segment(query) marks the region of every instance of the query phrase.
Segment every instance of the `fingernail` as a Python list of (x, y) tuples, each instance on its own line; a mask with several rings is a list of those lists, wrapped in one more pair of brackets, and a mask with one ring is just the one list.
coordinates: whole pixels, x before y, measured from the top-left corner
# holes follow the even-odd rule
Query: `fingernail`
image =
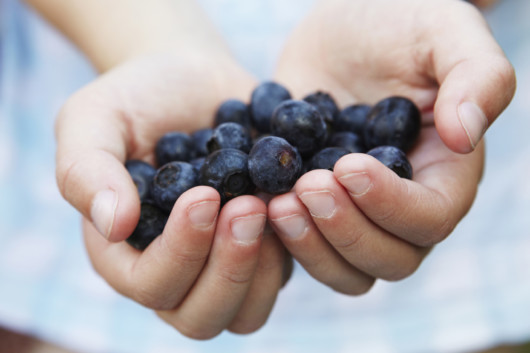
[(319, 218), (328, 218), (332, 217), (335, 212), (335, 201), (333, 195), (328, 191), (319, 191), (315, 192), (307, 192), (300, 195), (299, 197), (304, 204), (308, 209), (312, 216)]
[(372, 183), (370, 178), (366, 172), (357, 172), (355, 173), (350, 173), (338, 178), (341, 184), (347, 188), (351, 196), (361, 196), (367, 193), (371, 187)]
[(307, 227), (307, 223), (304, 217), (298, 214), (294, 214), (288, 216), (271, 220), (274, 224), (279, 230), (282, 234), (291, 239), (296, 239), (303, 235)]
[(92, 221), (98, 232), (108, 239), (112, 230), (118, 203), (118, 197), (117, 193), (109, 189), (100, 191), (96, 194), (92, 202), (91, 211), (91, 215)]
[(250, 244), (254, 242), (263, 233), (266, 217), (264, 214), (256, 214), (254, 215), (246, 216), (233, 219), (231, 225), (232, 234), (235, 240), (240, 243), (245, 244)]
[(487, 128), (488, 121), (484, 113), (475, 103), (469, 102), (462, 102), (458, 107), (458, 116), (462, 126), (465, 131), (468, 138), (470, 144), (471, 150), (474, 150), (476, 146), (484, 134)]
[(200, 228), (207, 228), (211, 226), (215, 221), (217, 217), (220, 203), (216, 201), (203, 201), (191, 205), (188, 209), (188, 216), (190, 221), (193, 226)]

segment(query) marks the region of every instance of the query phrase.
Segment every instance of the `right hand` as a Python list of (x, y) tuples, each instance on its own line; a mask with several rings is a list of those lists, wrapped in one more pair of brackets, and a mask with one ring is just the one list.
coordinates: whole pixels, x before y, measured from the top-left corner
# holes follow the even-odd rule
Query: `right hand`
[(227, 203), (219, 213), (220, 196), (212, 187), (200, 186), (187, 191), (176, 202), (164, 231), (142, 253), (123, 242), (132, 232), (139, 220), (140, 202), (136, 188), (123, 163), (128, 159), (141, 159), (153, 163), (155, 142), (166, 132), (176, 130), (188, 132), (211, 125), (215, 109), (220, 102), (229, 98), (248, 99), (256, 81), (232, 62), (231, 58), (216, 53), (198, 54), (187, 52), (185, 56), (173, 53), (152, 55), (134, 59), (109, 71), (72, 96), (61, 111), (56, 124), (57, 150), (57, 181), (62, 194), (84, 217), (83, 231), (88, 254), (96, 271), (117, 291), (148, 307), (155, 309), (160, 317), (186, 336), (201, 339), (213, 337), (225, 329), (240, 333), (252, 332), (264, 324), (271, 310), (277, 294), (284, 282), (284, 263), (288, 266), (291, 260), (274, 234), (263, 234), (266, 221), (266, 204), (256, 196), (242, 196)]

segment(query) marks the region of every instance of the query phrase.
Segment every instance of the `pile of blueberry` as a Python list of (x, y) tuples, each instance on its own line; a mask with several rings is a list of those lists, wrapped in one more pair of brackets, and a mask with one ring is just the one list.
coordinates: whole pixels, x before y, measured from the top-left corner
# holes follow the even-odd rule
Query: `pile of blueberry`
[(344, 155), (351, 153), (367, 153), (376, 158), (403, 178), (412, 179), (412, 169), (406, 155), (418, 138), (420, 130), (420, 111), (409, 99), (396, 96), (383, 99), (374, 105), (356, 104), (340, 110), (332, 97), (327, 93), (318, 91), (307, 96), (302, 100), (293, 100), (288, 90), (280, 84), (270, 81), (259, 84), (252, 93), (249, 105), (234, 99), (223, 102), (216, 112), (213, 127), (199, 130), (189, 134), (181, 132), (170, 132), (161, 137), (156, 146), (155, 152), (157, 168), (139, 160), (128, 160), (125, 165), (137, 187), (141, 202), (141, 216), (135, 231), (126, 241), (134, 247), (142, 251), (163, 230), (169, 214), (178, 197), (187, 190), (198, 185), (207, 185), (215, 188), (220, 194), (222, 204), (235, 197), (260, 191), (271, 194), (281, 194), (289, 191), (302, 174), (313, 169), (333, 169), (335, 162)]

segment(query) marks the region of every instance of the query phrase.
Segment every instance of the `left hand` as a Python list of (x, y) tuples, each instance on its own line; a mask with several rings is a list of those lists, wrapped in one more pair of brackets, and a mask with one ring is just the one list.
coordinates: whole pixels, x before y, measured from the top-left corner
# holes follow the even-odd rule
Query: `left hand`
[(316, 170), (302, 176), (291, 193), (275, 197), (269, 204), (269, 218), (283, 242), (296, 259), (318, 280), (341, 292), (355, 294), (366, 292), (377, 278), (399, 280), (413, 273), (434, 244), (448, 236), (472, 205), (482, 173), (484, 160), (484, 145), (480, 137), (510, 102), (515, 90), (515, 75), (512, 67), (493, 38), (483, 18), (476, 8), (461, 1), (443, 0), (404, 0), (399, 2), (384, 0), (330, 0), (318, 2), (315, 8), (293, 33), (279, 62), (276, 79), (285, 84), (299, 98), (318, 89), (331, 93), (342, 107), (355, 102), (374, 103), (393, 94), (411, 98), (422, 110), (423, 124), (420, 140), (408, 156), (415, 172), (412, 181), (400, 178), (369, 155), (350, 154), (338, 161), (333, 172)]

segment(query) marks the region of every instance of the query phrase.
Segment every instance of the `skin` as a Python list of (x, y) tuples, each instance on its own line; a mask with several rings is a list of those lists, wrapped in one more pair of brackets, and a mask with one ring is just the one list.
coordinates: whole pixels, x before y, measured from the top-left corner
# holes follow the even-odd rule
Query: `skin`
[[(278, 66), (276, 78), (288, 86), (298, 98), (319, 88), (331, 92), (342, 106), (356, 102), (373, 104), (386, 96), (401, 95), (409, 97), (420, 107), (423, 115), (421, 138), (409, 155), (414, 172), (413, 181), (401, 179), (369, 155), (351, 154), (339, 159), (333, 171), (316, 170), (301, 176), (291, 193), (276, 197), (269, 203), (268, 210), (271, 222), (290, 253), (318, 280), (341, 292), (355, 294), (365, 293), (377, 278), (393, 281), (403, 279), (414, 272), (433, 246), (447, 237), (471, 207), (482, 174), (484, 161), (484, 142), (472, 144), (457, 116), (460, 102), (472, 102), (482, 109), (490, 125), (509, 103), (515, 91), (515, 77), (513, 69), (492, 37), (484, 20), (475, 7), (460, 1), (438, 1), (406, 0), (400, 1), (370, 0), (362, 1), (333, 0), (319, 2), (288, 40)], [(384, 26), (396, 22), (398, 26)]]
[[(97, 272), (120, 293), (156, 311), (161, 318), (188, 337), (207, 340), (225, 330), (241, 333), (254, 332), (266, 322), (278, 293), (293, 266), (285, 247), (320, 281), (344, 293), (359, 294), (368, 291), (375, 278), (400, 279), (413, 272), (433, 244), (443, 239), (463, 216), (473, 200), (483, 165), (483, 144), (478, 142), (473, 153), (459, 154), (444, 148), (444, 142), (455, 150), (465, 148), (466, 136), (459, 133), (454, 141), (440, 132), (451, 128), (455, 120), (446, 113), (456, 78), (459, 95), (475, 93), (457, 76), (445, 90), (438, 83), (449, 82), (455, 65), (445, 64), (445, 45), (453, 49), (453, 36), (443, 36), (435, 42), (418, 37), (417, 26), (424, 25), (430, 34), (437, 34), (436, 21), (418, 21), (434, 9), (409, 0), (390, 6), (392, 11), (413, 7), (409, 22), (400, 22), (399, 30), (380, 25), (367, 37), (358, 33), (375, 26), (362, 13), (387, 14), (382, 1), (358, 2), (322, 1), (293, 34), (280, 61), (276, 78), (299, 96), (314, 88), (328, 89), (343, 104), (354, 101), (372, 102), (395, 91), (408, 93), (420, 104), (426, 118), (421, 141), (410, 157), (416, 173), (413, 181), (401, 181), (368, 156), (352, 155), (342, 158), (333, 173), (314, 171), (300, 179), (292, 192), (275, 198), (266, 206), (267, 197), (243, 196), (228, 202), (219, 213), (219, 195), (211, 187), (199, 186), (184, 193), (175, 204), (163, 233), (142, 253), (122, 242), (133, 230), (139, 218), (140, 206), (136, 189), (123, 164), (129, 158), (153, 162), (154, 144), (167, 130), (191, 131), (211, 125), (216, 107), (227, 98), (247, 100), (257, 82), (235, 62), (220, 38), (194, 1), (90, 0), (27, 0), (83, 50), (102, 75), (70, 97), (57, 117), (57, 182), (63, 197), (83, 215), (83, 235), (90, 259)], [(474, 80), (474, 87), (484, 85), (491, 90), (480, 102), (501, 91), (506, 93), (483, 108), (492, 122), (511, 98), (513, 74), (477, 12), (447, 0), (447, 4), (466, 24), (464, 33), (473, 39), (470, 51), (463, 44), (447, 59), (455, 63), (478, 48), (486, 63), (502, 63), (481, 80), (473, 65), (462, 67), (463, 78)], [(324, 195), (333, 195), (337, 207), (330, 217), (314, 217), (307, 210), (308, 197)], [(300, 215), (305, 222), (301, 238), (289, 239), (278, 225), (278, 219)], [(371, 177), (370, 190), (355, 196), (345, 188), (346, 178), (357, 173)], [(331, 22), (335, 24), (327, 29), (333, 40), (310, 32)], [(415, 62), (398, 47), (404, 43), (420, 54)], [(401, 60), (383, 60), (391, 45)], [(369, 44), (377, 40), (390, 42), (385, 50)], [(318, 54), (323, 46), (328, 45), (329, 61)], [(266, 224), (267, 212), (281, 240)], [(427, 117), (434, 106), (435, 128)], [(429, 66), (428, 58), (440, 59), (440, 65)], [(346, 6), (349, 14), (342, 22), (337, 14), (343, 14)], [(343, 77), (355, 78), (350, 85)], [(345, 19), (355, 19), (352, 27)]]
[[(181, 196), (173, 209), (163, 233), (142, 253), (122, 241), (130, 235), (139, 219), (140, 205), (136, 189), (124, 166), (125, 159), (139, 159), (153, 163), (155, 142), (166, 132), (174, 130), (189, 132), (212, 125), (214, 113), (220, 103), (229, 98), (247, 100), (257, 81), (236, 64), (224, 44), (194, 1), (102, 1), (35, 1), (31, 4), (64, 32), (85, 52), (102, 75), (67, 99), (57, 118), (57, 182), (62, 194), (83, 216), (83, 233), (87, 250), (95, 270), (117, 291), (145, 306), (154, 309), (158, 316), (185, 335), (197, 339), (208, 339), (225, 330), (241, 333), (253, 332), (264, 324), (290, 271), (292, 260), (277, 237), (266, 228), (266, 203), (256, 196), (244, 196), (228, 202), (221, 211), (219, 195), (213, 188), (202, 186), (189, 190)], [(75, 21), (81, 17), (82, 26)]]

